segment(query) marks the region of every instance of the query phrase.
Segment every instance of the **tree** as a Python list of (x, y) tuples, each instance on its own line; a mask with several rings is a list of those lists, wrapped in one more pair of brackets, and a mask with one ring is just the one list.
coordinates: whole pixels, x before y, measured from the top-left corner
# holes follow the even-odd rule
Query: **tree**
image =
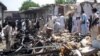
[(55, 0), (56, 4), (71, 4), (76, 3), (76, 0)]
[(55, 0), (56, 4), (64, 4), (65, 2), (65, 0)]
[(20, 9), (21, 10), (28, 10), (30, 6), (31, 7), (38, 7), (40, 6), (36, 3), (29, 0), (30, 1), (25, 1), (22, 5)]
[(68, 4), (72, 4), (76, 3), (76, 0), (66, 0), (64, 1)]

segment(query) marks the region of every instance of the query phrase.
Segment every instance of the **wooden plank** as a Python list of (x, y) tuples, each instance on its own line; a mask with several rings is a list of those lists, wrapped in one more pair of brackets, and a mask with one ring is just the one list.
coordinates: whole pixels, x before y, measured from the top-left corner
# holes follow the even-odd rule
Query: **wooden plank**
[[(20, 56), (32, 56), (41, 55), (54, 53), (58, 53), (59, 55), (60, 50), (54, 50), (50, 51), (40, 53), (30, 54), (29, 54), (17, 55)], [(9, 54), (8, 56), (10, 56)]]

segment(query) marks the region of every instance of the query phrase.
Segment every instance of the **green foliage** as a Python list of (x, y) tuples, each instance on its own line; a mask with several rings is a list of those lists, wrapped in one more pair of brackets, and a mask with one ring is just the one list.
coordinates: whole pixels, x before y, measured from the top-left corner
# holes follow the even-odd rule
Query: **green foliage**
[(66, 3), (72, 4), (76, 3), (77, 0), (66, 0)]
[(30, 8), (28, 7), (39, 7), (39, 5), (34, 2), (29, 1), (25, 1), (22, 5), (23, 6), (19, 9), (22, 10), (26, 10)]
[(65, 2), (65, 0), (55, 0), (56, 4), (64, 4)]
[(71, 4), (76, 3), (76, 0), (55, 0), (56, 4)]

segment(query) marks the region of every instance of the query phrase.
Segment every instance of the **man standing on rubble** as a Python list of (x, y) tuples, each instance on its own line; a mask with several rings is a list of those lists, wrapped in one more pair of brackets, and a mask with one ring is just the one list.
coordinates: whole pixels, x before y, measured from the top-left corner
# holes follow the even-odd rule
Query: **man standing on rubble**
[(70, 12), (68, 22), (68, 28), (70, 34), (72, 30), (72, 14)]
[(2, 31), (4, 34), (4, 35), (6, 42), (6, 48), (9, 49), (10, 49), (11, 43), (11, 39), (12, 29), (11, 24), (12, 24), (9, 20), (7, 24), (3, 29)]
[(93, 13), (91, 25), (91, 35), (92, 39), (96, 39), (96, 38), (98, 35), (98, 25), (99, 17), (97, 13), (97, 9), (95, 8), (93, 8), (92, 11)]
[(65, 21), (64, 16), (59, 14), (59, 16), (53, 21), (55, 21), (54, 26), (54, 30), (56, 33), (64, 31), (65, 27)]
[(60, 21), (58, 17), (56, 16), (55, 15), (54, 24), (54, 33), (58, 33), (60, 28), (60, 24), (59, 21)]
[(78, 29), (77, 21), (78, 23), (77, 19), (77, 15), (78, 14), (74, 13), (72, 19), (72, 34), (74, 34), (78, 32), (77, 27)]
[(61, 29), (60, 28), (61, 32), (64, 31), (65, 27), (65, 17), (62, 15), (58, 15), (60, 16), (59, 19), (60, 19)]
[(84, 11), (82, 11), (81, 22), (81, 34), (83, 35), (87, 35), (89, 31), (88, 30), (88, 21), (89, 23), (88, 18)]

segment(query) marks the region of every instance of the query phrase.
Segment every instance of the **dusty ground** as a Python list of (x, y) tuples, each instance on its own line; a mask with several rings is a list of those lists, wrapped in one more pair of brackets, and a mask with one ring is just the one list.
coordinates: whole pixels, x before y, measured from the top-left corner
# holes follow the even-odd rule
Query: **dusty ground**
[(6, 46), (5, 42), (4, 40), (1, 44), (0, 42), (0, 51), (3, 51), (4, 48), (5, 50)]

